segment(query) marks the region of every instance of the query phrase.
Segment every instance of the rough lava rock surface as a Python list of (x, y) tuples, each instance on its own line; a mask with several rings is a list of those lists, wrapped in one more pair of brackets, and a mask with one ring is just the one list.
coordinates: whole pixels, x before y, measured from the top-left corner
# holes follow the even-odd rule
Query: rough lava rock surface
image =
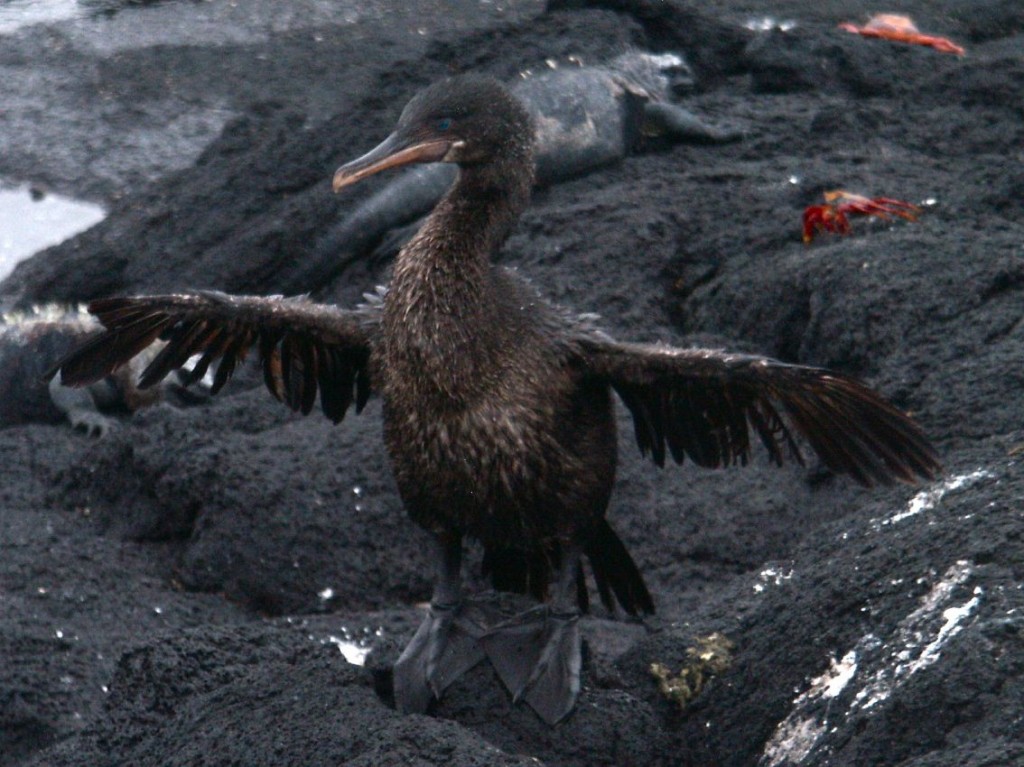
[[(623, 416), (620, 475), (610, 515), (650, 582), (660, 613), (642, 626), (598, 612), (585, 621), (584, 687), (576, 713), (553, 729), (510, 701), (489, 668), (481, 665), (452, 688), (430, 716), (399, 717), (388, 705), (388, 665), (416, 627), (430, 586), (421, 533), (403, 514), (381, 448), (378, 404), (338, 427), (285, 412), (245, 374), (207, 408), (146, 410), (99, 443), (55, 425), (0, 430), (0, 766), (191, 765), (839, 765), (940, 767), (1024, 764), (1024, 373), (1024, 12), (1016, 0), (902, 3), (923, 30), (949, 36), (968, 49), (964, 57), (853, 36), (836, 28), (878, 10), (867, 1), (773, 3), (774, 23), (764, 23), (763, 4), (733, 0), (708, 5), (644, 0), (368, 3), (203, 2), (107, 3), (98, 15), (20, 29), (3, 35), (0, 174), (104, 201), (111, 215), (93, 229), (24, 263), (0, 285), (6, 303), (82, 300), (117, 292), (205, 287), (269, 293), (356, 199), (328, 192), (333, 168), (381, 140), (411, 93), (444, 73), (471, 69), (509, 78), (526, 69), (606, 60), (630, 47), (686, 55), (701, 80), (686, 107), (747, 128), (742, 143), (650, 149), (617, 166), (539, 192), (502, 255), (556, 301), (600, 315), (619, 338), (720, 345), (838, 369), (864, 378), (917, 418), (939, 447), (948, 473), (930, 485), (864, 490), (815, 466), (699, 471), (690, 466), (659, 471), (638, 456)], [(800, 212), (831, 188), (910, 200), (926, 208), (918, 224), (855, 219), (853, 235), (800, 243)], [(650, 664), (680, 670), (699, 636), (723, 632), (735, 645), (731, 667), (708, 680), (685, 710), (659, 692)], [(347, 303), (386, 278), (386, 262), (354, 263), (320, 294)], [(338, 649), (346, 638), (375, 648), (364, 668), (349, 665)]]

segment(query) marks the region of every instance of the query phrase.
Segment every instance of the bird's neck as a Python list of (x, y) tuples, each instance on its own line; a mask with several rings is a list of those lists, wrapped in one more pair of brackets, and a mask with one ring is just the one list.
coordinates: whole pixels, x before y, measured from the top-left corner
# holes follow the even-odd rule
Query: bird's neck
[(532, 181), (532, 162), (528, 155), (498, 160), (483, 165), (461, 168), (457, 180), (410, 242), (402, 249), (396, 261), (393, 287), (413, 293), (424, 291), (437, 300), (455, 301), (465, 309), (487, 286), (491, 260), (507, 238), (519, 216), (528, 203)]
[(529, 165), (524, 169), (522, 161), (509, 159), (460, 169), (455, 183), (438, 204), (421, 229), (400, 256), (398, 260), (437, 260), (466, 267), (470, 261), (488, 263), (507, 237), (516, 221), (528, 203), (532, 181)]
[(386, 334), (392, 344), (393, 366), (406, 366), (428, 386), (454, 401), (472, 397), (481, 372), (491, 368), (502, 352), (504, 303), (497, 294), (490, 260), (506, 239), (528, 200), (532, 179), (530, 172), (491, 163), (485, 169), (462, 169), (458, 179), (411, 241), (402, 250), (397, 258), (385, 308)]

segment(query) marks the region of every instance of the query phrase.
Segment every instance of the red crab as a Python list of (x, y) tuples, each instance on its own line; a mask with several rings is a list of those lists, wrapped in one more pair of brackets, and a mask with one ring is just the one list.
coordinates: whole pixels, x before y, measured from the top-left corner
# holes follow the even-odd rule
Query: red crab
[(822, 231), (843, 234), (847, 234), (852, 230), (847, 216), (854, 215), (874, 216), (885, 220), (891, 220), (894, 216), (910, 221), (916, 221), (921, 209), (916, 205), (903, 201), (887, 197), (869, 198), (841, 190), (824, 192), (825, 205), (808, 206), (803, 213), (803, 242), (810, 243), (817, 232)]
[(851, 23), (841, 23), (839, 28), (849, 32), (859, 34), (863, 36), (932, 47), (941, 52), (964, 55), (965, 49), (946, 38), (921, 33), (909, 17), (895, 14), (877, 14), (869, 19), (863, 27), (859, 27)]

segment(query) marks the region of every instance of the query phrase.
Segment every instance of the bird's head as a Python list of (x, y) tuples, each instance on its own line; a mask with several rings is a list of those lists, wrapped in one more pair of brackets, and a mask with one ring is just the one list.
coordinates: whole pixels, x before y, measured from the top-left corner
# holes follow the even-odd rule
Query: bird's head
[(462, 75), (437, 82), (414, 96), (404, 109), (393, 133), (367, 154), (340, 167), (334, 175), (333, 186), (335, 192), (377, 172), (412, 163), (454, 162), (464, 168), (496, 161), (501, 158), (530, 158), (533, 132), (528, 112), (502, 85), (492, 78), (474, 75)]

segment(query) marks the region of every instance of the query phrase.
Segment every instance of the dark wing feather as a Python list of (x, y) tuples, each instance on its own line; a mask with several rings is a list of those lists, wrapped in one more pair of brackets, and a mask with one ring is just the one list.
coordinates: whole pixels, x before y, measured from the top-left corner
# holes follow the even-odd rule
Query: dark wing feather
[(47, 375), (61, 374), (62, 383), (74, 386), (88, 385), (108, 375), (160, 338), (166, 344), (141, 374), (139, 388), (151, 387), (198, 355), (196, 366), (185, 378), (189, 383), (199, 379), (216, 363), (212, 392), (219, 392), (253, 345), (259, 347), (264, 379), (272, 394), (295, 410), (310, 413), (319, 394), (323, 412), (334, 422), (340, 421), (354, 399), (359, 410), (371, 394), (368, 366), (372, 338), (379, 325), (380, 305), (365, 305), (352, 312), (317, 304), (305, 298), (234, 296), (212, 292), (104, 299), (92, 302), (89, 308), (106, 329), (63, 358)]
[(582, 331), (576, 341), (585, 373), (602, 379), (615, 389), (633, 416), (638, 446), (662, 466), (667, 451), (678, 464), (688, 457), (700, 466), (719, 467), (748, 462), (751, 446), (750, 430), (756, 433), (773, 463), (781, 464), (786, 455), (802, 463), (796, 436), (804, 438), (831, 470), (849, 474), (864, 486), (936, 477), (941, 469), (936, 453), (916, 423), (860, 382), (824, 369), (788, 364), (766, 358), (701, 349), (679, 349), (665, 346), (618, 343), (597, 332)]
[[(221, 361), (216, 371), (211, 389), (211, 394), (217, 394), (229, 380), (238, 363), (244, 361), (248, 350), (254, 341), (255, 333), (251, 328), (240, 332), (232, 337), (229, 333), (231, 340), (222, 353)], [(211, 354), (215, 351), (211, 349), (206, 353)]]
[(147, 317), (142, 320), (128, 322), (121, 330), (116, 347), (110, 344), (104, 332), (92, 337), (79, 348), (79, 354), (66, 357), (45, 375), (51, 379), (58, 367), (66, 364), (62, 373), (62, 381), (80, 380), (84, 383), (91, 383), (100, 380), (119, 365), (118, 358), (130, 359), (151, 345), (173, 321), (166, 317)]
[(205, 350), (191, 370), (180, 379), (183, 386), (189, 386), (202, 379), (208, 371), (211, 363), (222, 356), (232, 341), (231, 336), (221, 327), (214, 327), (205, 346)]

